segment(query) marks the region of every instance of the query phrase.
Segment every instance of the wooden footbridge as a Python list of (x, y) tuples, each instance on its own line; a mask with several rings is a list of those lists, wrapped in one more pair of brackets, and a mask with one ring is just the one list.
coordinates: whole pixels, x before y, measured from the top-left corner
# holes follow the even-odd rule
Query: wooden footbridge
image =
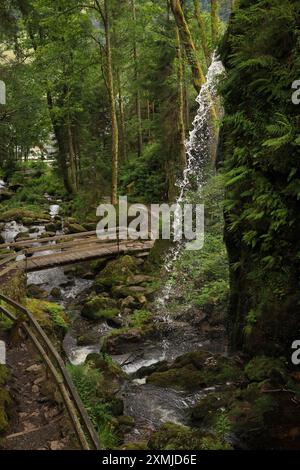
[(117, 230), (118, 235), (115, 240), (107, 240), (99, 239), (95, 231), (66, 235), (58, 235), (53, 237), (33, 239), (27, 239), (15, 242), (0, 245), (1, 249), (6, 248), (12, 252), (4, 255), (0, 255), (0, 277), (12, 270), (18, 268), (24, 269), (28, 272), (37, 271), (60, 266), (103, 258), (108, 259), (126, 254), (133, 254), (140, 257), (147, 256), (154, 243), (152, 240), (148, 241), (138, 240), (122, 240), (123, 230)]

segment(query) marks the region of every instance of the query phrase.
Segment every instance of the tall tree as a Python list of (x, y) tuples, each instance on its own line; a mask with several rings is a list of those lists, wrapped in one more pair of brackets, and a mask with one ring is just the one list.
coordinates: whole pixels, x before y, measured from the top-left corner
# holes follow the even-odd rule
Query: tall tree
[(103, 21), (105, 33), (105, 44), (106, 66), (106, 80), (110, 106), (111, 128), (111, 147), (112, 165), (111, 188), (111, 204), (117, 205), (118, 185), (119, 148), (119, 132), (116, 107), (115, 87), (114, 83), (113, 64), (112, 50), (111, 33), (111, 19), (110, 0), (104, 0), (103, 10), (98, 0), (95, 0), (96, 9), (99, 13)]
[(179, 32), (181, 40), (185, 49), (186, 55), (188, 60), (191, 67), (193, 78), (193, 83), (195, 90), (199, 93), (202, 85), (205, 83), (205, 78), (200, 62), (198, 58), (196, 49), (194, 41), (190, 30), (183, 11), (180, 0), (169, 0), (170, 4)]
[(213, 47), (215, 47), (218, 41), (219, 37), (219, 4), (218, 0), (211, 0), (211, 30)]
[(205, 22), (201, 8), (201, 4), (200, 0), (193, 0), (194, 6), (194, 13), (199, 27), (201, 42), (201, 44), (206, 61), (207, 65), (209, 66), (211, 59), (206, 32), (206, 27)]
[(139, 73), (138, 58), (137, 41), (136, 28), (137, 20), (135, 0), (131, 0), (132, 17), (134, 22), (133, 41), (133, 47), (134, 69), (135, 80), (136, 92), (136, 111), (138, 126), (138, 143), (137, 147), (138, 151), (138, 156), (142, 155), (143, 143), (142, 118), (141, 109), (141, 101), (139, 81)]

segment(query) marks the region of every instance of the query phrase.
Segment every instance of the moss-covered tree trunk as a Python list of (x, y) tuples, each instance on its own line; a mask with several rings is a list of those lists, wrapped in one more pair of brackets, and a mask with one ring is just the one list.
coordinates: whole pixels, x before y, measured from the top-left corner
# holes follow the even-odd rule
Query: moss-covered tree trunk
[(211, 27), (212, 41), (213, 47), (215, 47), (218, 41), (219, 37), (219, 14), (218, 16), (219, 10), (219, 4), (218, 0), (211, 0)]
[(201, 44), (206, 61), (206, 62), (209, 67), (211, 60), (211, 58), (208, 43), (206, 32), (206, 27), (202, 11), (201, 12), (200, 0), (193, 0), (194, 4), (194, 12), (199, 28), (200, 34)]
[(184, 81), (183, 56), (182, 49), (178, 27), (176, 26), (177, 51), (178, 62), (178, 66), (179, 100), (179, 108), (178, 125), (180, 137), (180, 151), (179, 156), (182, 169), (184, 169), (186, 165), (186, 160), (185, 137), (185, 106), (184, 85)]
[(169, 0), (170, 4), (179, 32), (182, 43), (185, 49), (186, 55), (190, 65), (192, 71), (193, 79), (193, 83), (195, 90), (199, 93), (202, 85), (205, 83), (205, 78), (199, 59), (198, 59), (194, 41), (183, 11), (182, 9), (180, 0)]

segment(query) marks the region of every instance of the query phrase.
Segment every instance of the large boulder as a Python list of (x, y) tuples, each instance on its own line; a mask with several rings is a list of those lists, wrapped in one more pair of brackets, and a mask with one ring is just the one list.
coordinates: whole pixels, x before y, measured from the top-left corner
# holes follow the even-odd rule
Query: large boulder
[(118, 316), (119, 312), (118, 306), (116, 301), (107, 296), (98, 295), (90, 298), (87, 300), (82, 309), (81, 314), (84, 318), (95, 321), (103, 321), (114, 318), (114, 317)]
[(95, 283), (95, 288), (99, 291), (116, 286), (122, 284), (126, 283), (127, 278), (134, 275), (138, 272), (138, 265), (135, 258), (127, 255), (120, 258), (111, 261), (107, 263), (105, 267), (97, 277)]
[(239, 384), (245, 382), (245, 377), (242, 368), (234, 359), (218, 355), (214, 355), (206, 351), (197, 351), (195, 352), (187, 353), (179, 357), (171, 363), (168, 370), (161, 372), (155, 372), (147, 377), (147, 382), (157, 386), (175, 388), (175, 389), (192, 391), (207, 387), (214, 385), (223, 384), (230, 382)]

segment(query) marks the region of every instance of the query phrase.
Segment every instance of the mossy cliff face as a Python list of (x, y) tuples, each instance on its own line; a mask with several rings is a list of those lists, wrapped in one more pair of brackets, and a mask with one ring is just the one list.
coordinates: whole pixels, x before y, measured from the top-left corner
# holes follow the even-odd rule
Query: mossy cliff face
[(298, 0), (262, 0), (256, 1), (242, 0), (239, 8), (232, 17), (227, 35), (221, 48), (221, 54), (227, 73), (222, 89), (225, 111), (225, 117), (221, 132), (218, 166), (223, 167), (226, 181), (225, 222), (225, 238), (229, 255), (231, 291), (229, 313), (229, 329), (232, 349), (241, 348), (251, 354), (290, 355), (292, 341), (299, 337), (300, 291), (299, 285), (300, 265), (299, 261), (300, 245), (300, 186), (299, 107), (292, 103), (292, 83), (300, 77), (300, 4)]

